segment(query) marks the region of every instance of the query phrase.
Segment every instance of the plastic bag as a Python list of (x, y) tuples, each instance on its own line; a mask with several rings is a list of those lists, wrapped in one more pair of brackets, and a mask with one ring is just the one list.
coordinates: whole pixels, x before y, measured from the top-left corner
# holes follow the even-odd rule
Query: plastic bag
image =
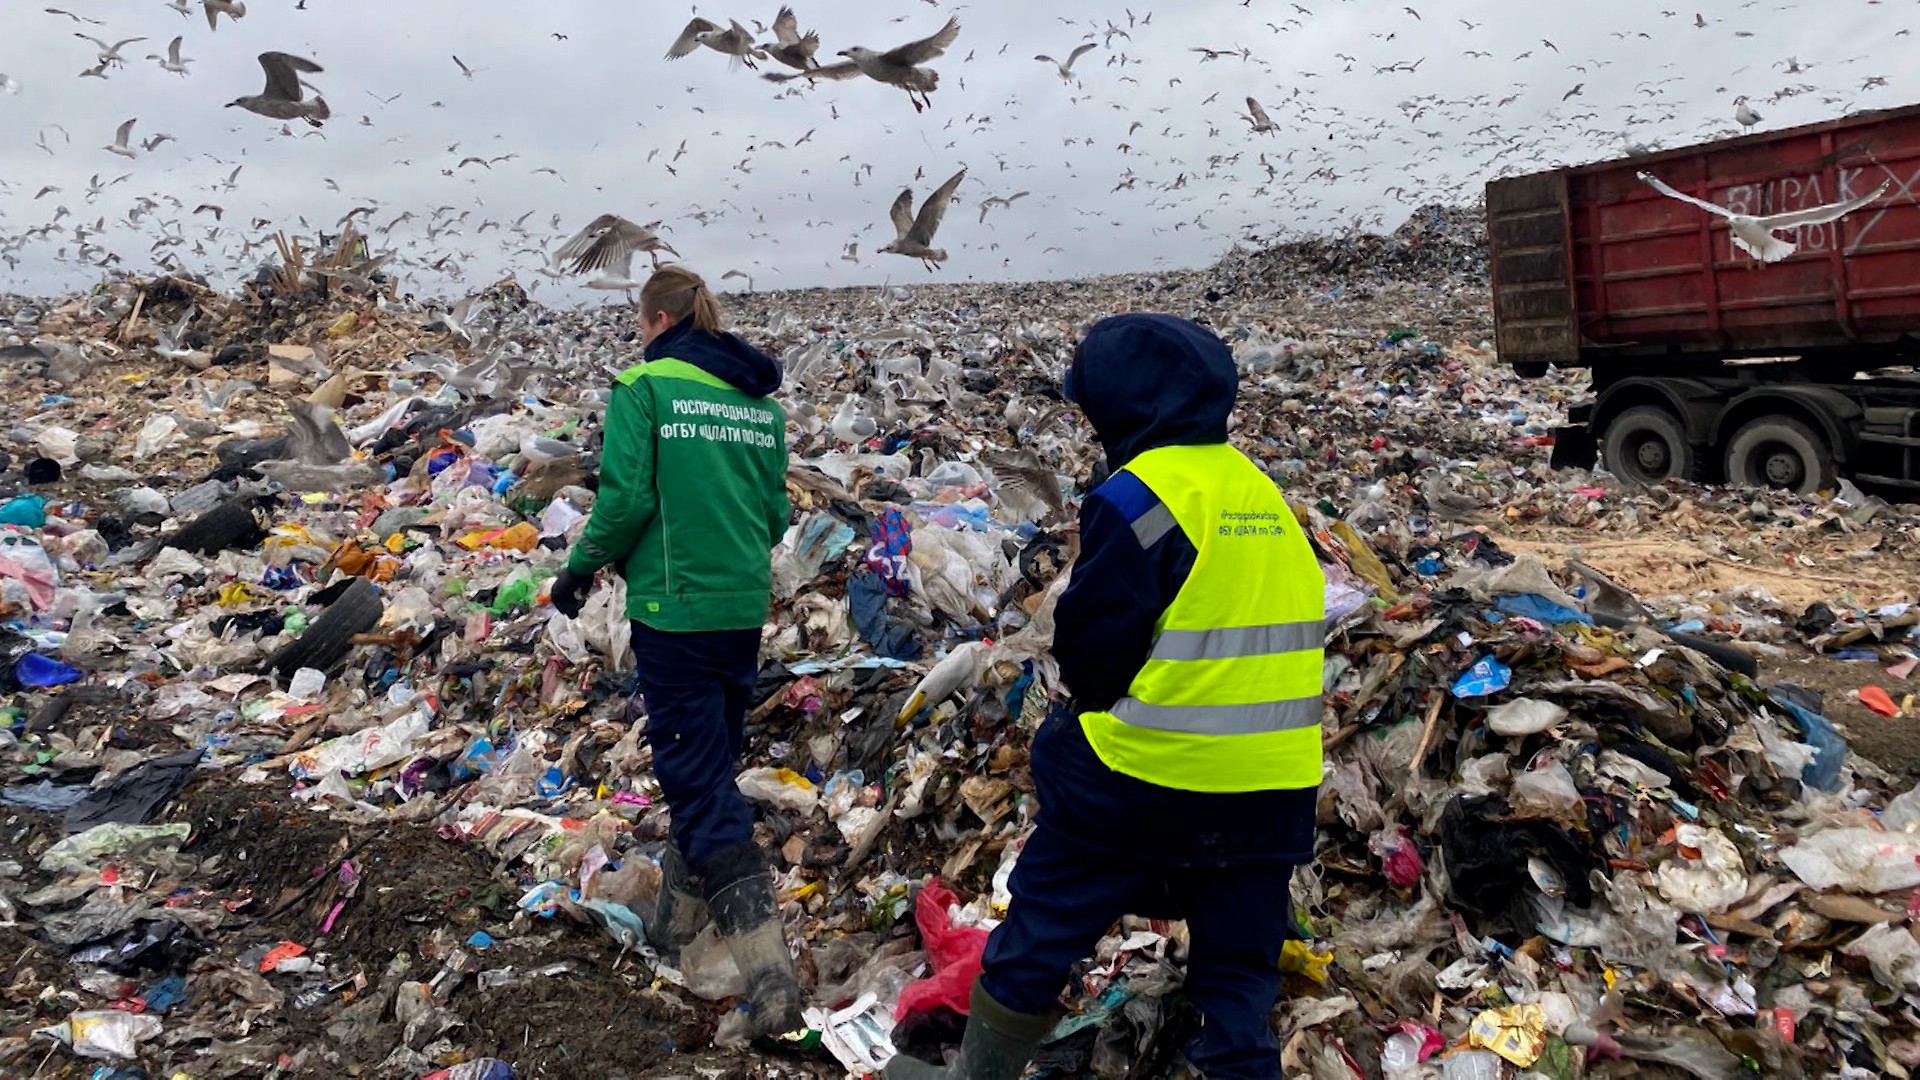
[(137, 459), (146, 460), (161, 452), (182, 438), (178, 422), (170, 415), (161, 414), (149, 417), (136, 437), (134, 454)]
[(1866, 958), (1877, 981), (1892, 989), (1909, 992), (1920, 991), (1920, 944), (1905, 927), (1887, 923), (1871, 925), (1858, 939), (1840, 949), (1844, 954)]
[(1557, 760), (1550, 760), (1548, 764), (1531, 767), (1515, 778), (1512, 787), (1512, 800), (1516, 807), (1530, 805), (1558, 810), (1571, 810), (1581, 805), (1582, 798), (1565, 766)]
[(1569, 714), (1567, 709), (1553, 702), (1521, 697), (1503, 703), (1490, 710), (1487, 715), (1488, 728), (1496, 734), (1513, 737), (1531, 735), (1548, 729), (1565, 720)]
[(325, 774), (342, 773), (360, 775), (400, 761), (413, 755), (413, 744), (426, 734), (430, 726), (430, 717), (424, 710), (415, 708), (385, 725), (371, 727), (355, 733), (326, 741), (296, 755), (288, 770), (297, 779), (307, 779)]
[(1512, 672), (1508, 666), (1492, 656), (1486, 656), (1477, 661), (1454, 682), (1451, 693), (1457, 698), (1486, 696), (1505, 690), (1512, 682)]
[(1840, 828), (1818, 833), (1780, 852), (1780, 858), (1800, 879), (1816, 889), (1838, 888), (1853, 892), (1876, 893), (1912, 888), (1920, 883), (1920, 834), (1882, 832), (1864, 828)]
[(982, 971), (982, 956), (989, 935), (987, 930), (977, 927), (954, 927), (947, 910), (958, 900), (955, 894), (937, 878), (928, 881), (915, 899), (915, 918), (933, 973), (902, 989), (895, 1011), (895, 1019), (902, 1022), (940, 1006), (945, 1006), (962, 1015), (969, 1014), (972, 984)]
[[(1657, 876), (1658, 889), (1679, 911), (1699, 914), (1722, 912), (1745, 896), (1748, 882), (1740, 855), (1733, 843), (1717, 830), (1690, 824), (1676, 826), (1676, 839), (1682, 853), (1659, 866)], [(1698, 857), (1687, 857), (1689, 851), (1698, 851)]]
[(764, 767), (756, 767), (745, 771), (738, 776), (736, 782), (742, 794), (747, 798), (768, 803), (783, 811), (810, 816), (820, 801), (818, 789), (805, 777), (789, 769)]
[(53, 845), (40, 857), (39, 865), (42, 870), (76, 872), (95, 868), (106, 857), (122, 857), (137, 849), (176, 849), (191, 836), (192, 828), (187, 822), (158, 825), (134, 825), (107, 823), (64, 838)]
[(138, 1056), (138, 1044), (158, 1036), (164, 1027), (160, 1017), (112, 1010), (74, 1012), (64, 1023), (37, 1030), (36, 1034), (44, 1034), (69, 1046), (77, 1056), (98, 1060), (131, 1060)]

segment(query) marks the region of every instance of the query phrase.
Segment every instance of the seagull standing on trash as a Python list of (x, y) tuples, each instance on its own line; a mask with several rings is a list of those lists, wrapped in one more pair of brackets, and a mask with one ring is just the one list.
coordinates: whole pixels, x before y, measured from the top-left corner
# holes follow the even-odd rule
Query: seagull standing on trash
[(1694, 205), (1728, 221), (1731, 244), (1765, 264), (1785, 259), (1797, 250), (1797, 244), (1774, 236), (1773, 232), (1831, 223), (1881, 198), (1892, 186), (1892, 180), (1885, 181), (1871, 193), (1846, 201), (1761, 217), (1736, 213), (1725, 208), (1675, 190), (1649, 172), (1636, 173), (1638, 178), (1665, 196)]

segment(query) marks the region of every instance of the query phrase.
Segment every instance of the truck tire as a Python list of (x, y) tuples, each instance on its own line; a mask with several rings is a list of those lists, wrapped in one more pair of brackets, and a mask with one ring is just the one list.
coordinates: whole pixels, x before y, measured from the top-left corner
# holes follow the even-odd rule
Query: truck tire
[(1772, 415), (1753, 420), (1740, 428), (1729, 444), (1726, 455), (1727, 480), (1731, 484), (1780, 489), (1804, 495), (1836, 487), (1838, 479), (1837, 462), (1824, 437), (1803, 421), (1790, 416)]
[(1629, 409), (1613, 419), (1606, 427), (1603, 446), (1603, 463), (1606, 469), (1619, 479), (1645, 485), (1658, 484), (1670, 478), (1691, 479), (1694, 473), (1694, 452), (1677, 417), (1666, 409), (1658, 406), (1644, 405)]
[(289, 675), (301, 668), (308, 667), (326, 671), (345, 657), (352, 647), (351, 637), (368, 632), (378, 625), (384, 607), (376, 587), (364, 578), (357, 578), (297, 639), (281, 647), (267, 660), (263, 670), (271, 674)]

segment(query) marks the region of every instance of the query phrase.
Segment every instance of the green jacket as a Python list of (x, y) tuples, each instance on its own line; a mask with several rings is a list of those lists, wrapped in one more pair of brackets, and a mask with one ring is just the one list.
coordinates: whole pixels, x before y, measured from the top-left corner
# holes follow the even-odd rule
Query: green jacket
[(767, 618), (771, 592), (770, 551), (787, 529), (785, 421), (780, 404), (713, 373), (715, 368), (767, 394), (779, 384), (779, 364), (731, 335), (706, 335), (684, 321), (651, 344), (647, 359), (617, 376), (605, 418), (598, 496), (586, 527), (568, 557), (569, 570), (587, 576), (604, 566), (617, 565), (627, 584), (627, 617), (667, 633), (761, 628)]

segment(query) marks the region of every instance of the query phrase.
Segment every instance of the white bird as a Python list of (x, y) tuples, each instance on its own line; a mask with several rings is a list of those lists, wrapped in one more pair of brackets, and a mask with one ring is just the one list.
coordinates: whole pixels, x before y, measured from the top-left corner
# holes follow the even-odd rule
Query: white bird
[(923, 709), (934, 707), (966, 685), (977, 682), (982, 676), (990, 659), (989, 646), (982, 642), (970, 641), (956, 646), (923, 677), (903, 706), (897, 721), (901, 726), (910, 721)]
[(712, 21), (696, 16), (687, 25), (666, 53), (666, 59), (679, 59), (691, 54), (703, 45), (729, 56), (736, 65), (742, 63), (751, 68), (755, 59), (766, 59), (766, 54), (756, 48), (751, 34), (735, 20), (730, 20), (730, 27), (724, 29)]
[(837, 442), (852, 445), (861, 443), (879, 433), (876, 420), (857, 412), (859, 402), (855, 396), (849, 395), (841, 403), (829, 425), (830, 431)]
[(226, 13), (231, 21), (236, 21), (245, 16), (247, 9), (243, 0), (202, 0), (203, 8), (210, 30), (217, 30), (218, 14)]
[(187, 327), (197, 313), (197, 307), (190, 307), (187, 311), (170, 329), (156, 333), (157, 342), (153, 350), (156, 355), (169, 359), (187, 361), (195, 355), (194, 350), (183, 347), (183, 336)]
[(1010, 208), (1013, 202), (1028, 195), (1029, 191), (1020, 191), (1006, 197), (992, 196), (982, 201), (979, 205), (980, 214), (979, 219), (983, 223), (989, 210), (995, 206)]
[(1749, 130), (1764, 118), (1749, 106), (1747, 96), (1741, 96), (1735, 100), (1734, 118), (1745, 129)]
[(161, 69), (184, 76), (188, 74), (187, 65), (195, 61), (191, 58), (184, 58), (181, 54), (183, 36), (177, 36), (169, 43), (167, 56), (149, 55), (148, 59), (159, 60)]
[(793, 74), (771, 73), (762, 76), (770, 81), (783, 82), (798, 78), (817, 79), (842, 79), (863, 75), (875, 81), (899, 87), (905, 91), (917, 112), (930, 106), (930, 93), (938, 87), (938, 71), (921, 66), (941, 56), (957, 38), (960, 26), (956, 17), (951, 17), (940, 30), (926, 38), (883, 52), (859, 46), (841, 50), (838, 55), (848, 58), (844, 62)]
[(848, 243), (840, 258), (845, 261), (858, 263), (859, 257), (857, 249), (858, 245), (857, 241)]
[(175, 11), (184, 17), (190, 17), (192, 11), (190, 0), (172, 0), (164, 6)]
[(128, 145), (131, 131), (138, 118), (134, 118), (127, 121), (118, 127), (114, 142), (103, 147), (108, 152), (130, 159), (136, 158), (136, 153)]
[(894, 253), (923, 260), (930, 271), (948, 257), (946, 250), (930, 246), (954, 193), (967, 172), (963, 167), (922, 203), (917, 216), (912, 213), (912, 188), (903, 189), (890, 208), (890, 216), (897, 233), (894, 241), (879, 249), (882, 253)]
[(658, 251), (666, 251), (678, 257), (679, 253), (659, 238), (649, 227), (638, 225), (615, 214), (607, 213), (596, 218), (555, 252), (552, 262), (557, 266), (570, 262), (569, 273), (580, 274), (592, 270), (600, 271), (585, 287), (615, 291), (628, 291), (642, 286), (631, 277), (631, 260), (635, 251), (647, 251), (658, 267)]
[(1099, 47), (1098, 42), (1089, 42), (1080, 45), (1073, 50), (1064, 62), (1056, 60), (1050, 56), (1044, 54), (1035, 56), (1036, 60), (1051, 63), (1055, 65), (1063, 81), (1071, 82), (1073, 78), (1072, 69), (1075, 62), (1087, 52)]
[(15, 78), (0, 71), (0, 93), (11, 95), (16, 95), (20, 92), (22, 84)]
[(93, 43), (98, 49), (97, 61), (102, 65), (118, 66), (124, 63), (124, 58), (120, 56), (120, 50), (129, 44), (147, 40), (144, 36), (122, 40), (110, 45), (100, 39), (76, 31), (75, 36)]
[(752, 292), (754, 287), (752, 276), (743, 271), (736, 269), (730, 269), (721, 275), (721, 281), (738, 278), (746, 281), (746, 287), (748, 292)]
[(1271, 133), (1276, 130), (1276, 126), (1256, 99), (1250, 96), (1246, 98), (1248, 113), (1244, 119), (1248, 120), (1254, 133)]
[(1871, 193), (1846, 201), (1761, 217), (1735, 213), (1725, 208), (1677, 191), (1647, 172), (1638, 172), (1638, 178), (1665, 196), (1691, 204), (1727, 220), (1733, 245), (1764, 263), (1777, 262), (1793, 254), (1798, 245), (1772, 235), (1777, 231), (1830, 223), (1880, 198), (1892, 185), (1891, 180), (1884, 182)]

